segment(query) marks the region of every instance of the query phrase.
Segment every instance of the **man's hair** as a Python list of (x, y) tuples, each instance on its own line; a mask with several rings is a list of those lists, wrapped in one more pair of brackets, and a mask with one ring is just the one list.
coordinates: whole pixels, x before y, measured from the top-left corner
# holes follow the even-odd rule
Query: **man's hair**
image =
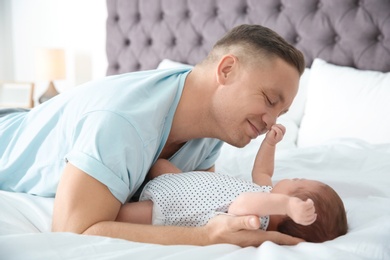
[(278, 226), (277, 230), (282, 233), (301, 238), (308, 242), (314, 242), (316, 243), (331, 240), (347, 233), (348, 227), (346, 213), (343, 202), (337, 193), (332, 188), (325, 184), (321, 184), (315, 191), (310, 191), (302, 189), (298, 189), (289, 195), (305, 200), (309, 198), (313, 200), (316, 210), (317, 218), (313, 224), (305, 226), (296, 223), (289, 217), (285, 217), (283, 221)]
[(239, 48), (241, 55), (247, 58), (253, 58), (257, 59), (279, 57), (297, 69), (301, 76), (305, 68), (305, 62), (303, 54), (274, 31), (266, 27), (259, 25), (252, 25), (244, 24), (235, 27), (232, 29), (214, 45), (213, 49), (208, 56), (209, 61), (215, 59), (215, 55), (218, 50), (223, 49), (225, 53), (228, 51)]

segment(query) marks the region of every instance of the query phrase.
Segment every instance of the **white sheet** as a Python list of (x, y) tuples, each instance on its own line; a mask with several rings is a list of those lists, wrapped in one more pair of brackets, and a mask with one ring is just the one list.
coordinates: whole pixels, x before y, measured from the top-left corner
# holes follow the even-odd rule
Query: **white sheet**
[[(268, 241), (257, 248), (253, 247), (241, 248), (233, 245), (223, 244), (204, 247), (190, 246), (165, 246), (133, 242), (102, 237), (78, 235), (69, 233), (49, 233), (53, 199), (35, 197), (30, 195), (0, 191), (0, 259), (187, 259), (344, 259), (390, 259), (390, 145), (371, 145), (352, 139), (339, 139), (317, 147), (284, 149), (277, 152), (275, 180), (298, 177), (320, 180), (334, 187), (341, 196), (346, 206), (349, 225), (349, 232), (344, 236), (321, 244), (303, 243), (296, 246), (280, 246)], [(216, 168), (223, 172), (230, 168), (231, 173), (237, 169), (237, 174), (249, 179), (252, 160), (259, 144), (255, 142), (244, 149), (239, 149), (225, 146)]]

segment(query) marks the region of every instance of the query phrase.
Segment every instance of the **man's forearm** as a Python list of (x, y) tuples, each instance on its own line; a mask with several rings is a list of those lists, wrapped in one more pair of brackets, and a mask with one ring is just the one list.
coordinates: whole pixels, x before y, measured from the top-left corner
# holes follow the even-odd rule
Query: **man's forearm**
[(166, 226), (158, 226), (137, 224), (111, 221), (106, 221), (95, 224), (85, 231), (84, 234), (110, 237), (115, 238), (125, 239), (130, 241), (139, 242), (169, 245), (177, 245), (181, 244), (190, 245), (199, 245), (201, 246), (210, 244), (204, 227), (188, 227)]
[[(87, 229), (83, 234), (104, 236), (125, 239), (130, 241), (168, 245), (198, 245), (200, 246), (224, 243), (234, 244), (242, 247), (251, 246), (258, 246), (267, 241), (272, 241), (275, 243), (285, 245), (294, 245), (304, 240), (296, 238), (277, 232), (268, 231), (266, 232), (260, 229), (259, 219), (256, 217), (233, 217), (224, 215), (220, 215), (213, 218), (204, 227), (188, 227), (166, 226), (157, 226), (108, 221), (106, 222), (100, 222)], [(252, 222), (256, 222), (255, 226)]]

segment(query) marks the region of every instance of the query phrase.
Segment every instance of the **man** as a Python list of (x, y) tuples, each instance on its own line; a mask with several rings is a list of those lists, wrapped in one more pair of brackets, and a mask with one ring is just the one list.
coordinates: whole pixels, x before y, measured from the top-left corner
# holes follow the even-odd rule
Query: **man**
[(223, 141), (241, 148), (253, 139), (269, 130), (279, 116), (287, 111), (297, 93), (299, 78), (305, 68), (302, 54), (272, 31), (259, 25), (241, 25), (228, 32), (213, 48), (207, 58), (190, 70), (186, 68), (156, 71), (146, 71), (113, 76), (95, 82), (91, 82), (60, 95), (26, 113), (16, 113), (0, 118), (0, 132), (3, 145), (0, 149), (0, 189), (35, 194), (41, 196), (55, 196), (52, 230), (113, 237), (148, 243), (206, 245), (218, 243), (232, 243), (242, 246), (259, 245), (268, 239), (280, 244), (295, 244), (300, 240), (275, 232), (258, 231), (260, 224), (256, 216), (235, 217), (218, 216), (210, 220), (206, 226), (197, 228), (165, 227), (116, 222), (116, 218), (121, 207), (139, 188), (153, 163), (159, 158), (168, 159), (183, 171), (200, 170), (214, 170), (214, 164)]

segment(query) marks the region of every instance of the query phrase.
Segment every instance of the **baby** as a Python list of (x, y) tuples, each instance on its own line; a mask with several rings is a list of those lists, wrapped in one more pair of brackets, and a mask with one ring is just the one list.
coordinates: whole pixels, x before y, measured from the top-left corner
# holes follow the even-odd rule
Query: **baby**
[(276, 144), (281, 141), (285, 132), (284, 126), (278, 124), (273, 126), (264, 139), (257, 154), (252, 172), (252, 182), (222, 174), (210, 172), (191, 172), (183, 173), (167, 160), (159, 159), (151, 169), (149, 173), (152, 180), (147, 183), (141, 194), (139, 202), (129, 203), (123, 205), (116, 220), (143, 224), (189, 226), (204, 226), (215, 214), (246, 215), (255, 215), (260, 217), (262, 230), (277, 231), (312, 242), (321, 242), (333, 239), (346, 233), (348, 228), (346, 214), (342, 200), (332, 188), (325, 184), (318, 181), (302, 179), (287, 179), (279, 181), (272, 187), (272, 177), (274, 169), (274, 159)]

